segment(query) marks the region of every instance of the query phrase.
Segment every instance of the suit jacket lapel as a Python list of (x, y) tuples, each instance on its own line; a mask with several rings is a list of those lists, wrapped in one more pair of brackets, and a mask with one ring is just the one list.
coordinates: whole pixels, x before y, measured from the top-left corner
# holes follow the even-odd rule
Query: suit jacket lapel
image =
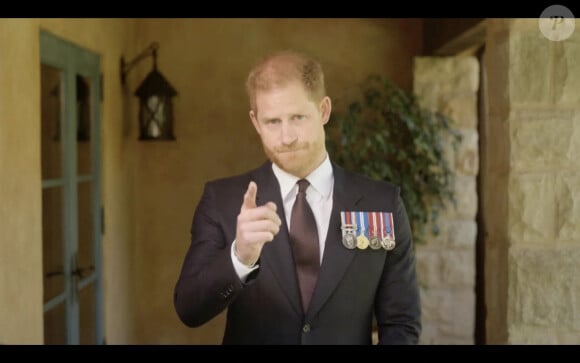
[(264, 245), (259, 263), (266, 264), (279, 283), (279, 287), (286, 295), (297, 314), (302, 315), (302, 310), (300, 294), (296, 276), (286, 219), (279, 184), (272, 170), (270, 162), (267, 162), (253, 174), (253, 179), (257, 184), (258, 187), (256, 201), (257, 205), (262, 205), (270, 201), (274, 202), (277, 206), (277, 212), (282, 222), (279, 233), (275, 236), (274, 240)]
[[(351, 181), (344, 169), (333, 163), (334, 182), (333, 197), (333, 204), (322, 262), (317, 283), (306, 318), (309, 319), (315, 316), (330, 296), (344, 275), (357, 251), (349, 250), (342, 245), (342, 237), (340, 215), (340, 211), (355, 210), (356, 205), (362, 198), (362, 194)], [(272, 242), (265, 244), (261, 258), (261, 263), (268, 266), (279, 283), (279, 287), (286, 295), (297, 314), (302, 315), (303, 311), (290, 242), (288, 229), (279, 184), (271, 168), (271, 163), (267, 162), (253, 173), (252, 178), (258, 184), (257, 201), (258, 206), (272, 200), (277, 206), (277, 212), (282, 222), (280, 231)]]
[(363, 197), (361, 194), (349, 179), (345, 171), (340, 167), (333, 163), (334, 178), (333, 201), (332, 213), (330, 219), (329, 227), (325, 244), (325, 249), (317, 283), (307, 314), (307, 320), (315, 316), (334, 290), (345, 273), (356, 253), (355, 251), (349, 250), (342, 245), (342, 238), (340, 214), (341, 211), (355, 210), (354, 208), (359, 200)]

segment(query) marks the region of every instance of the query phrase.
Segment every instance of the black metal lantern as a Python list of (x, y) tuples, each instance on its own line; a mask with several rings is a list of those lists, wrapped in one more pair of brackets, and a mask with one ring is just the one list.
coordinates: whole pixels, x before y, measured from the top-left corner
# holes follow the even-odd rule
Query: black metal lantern
[(140, 140), (175, 140), (173, 132), (173, 112), (172, 97), (176, 96), (177, 92), (165, 78), (157, 69), (157, 54), (158, 44), (154, 43), (126, 66), (121, 58), (122, 79), (123, 83), (127, 72), (138, 62), (145, 57), (149, 55), (153, 55), (153, 69), (147, 76), (135, 92), (140, 101), (139, 118)]

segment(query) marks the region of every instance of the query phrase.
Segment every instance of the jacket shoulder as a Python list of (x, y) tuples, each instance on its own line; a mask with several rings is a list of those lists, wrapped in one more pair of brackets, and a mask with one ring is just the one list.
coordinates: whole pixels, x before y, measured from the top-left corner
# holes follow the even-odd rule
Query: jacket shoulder
[(229, 191), (233, 191), (237, 192), (242, 188), (244, 193), (247, 189), (248, 185), (253, 179), (255, 174), (261, 171), (265, 168), (268, 167), (268, 163), (266, 163), (261, 166), (252, 170), (240, 174), (214, 179), (206, 182), (205, 187), (207, 189), (215, 191), (222, 193), (226, 193)]
[(391, 195), (396, 198), (400, 192), (400, 188), (397, 184), (390, 182), (382, 180), (374, 179), (364, 174), (346, 170), (340, 166), (335, 165), (335, 172), (342, 172), (352, 185), (356, 185), (358, 190), (362, 191), (365, 194), (384, 194)]

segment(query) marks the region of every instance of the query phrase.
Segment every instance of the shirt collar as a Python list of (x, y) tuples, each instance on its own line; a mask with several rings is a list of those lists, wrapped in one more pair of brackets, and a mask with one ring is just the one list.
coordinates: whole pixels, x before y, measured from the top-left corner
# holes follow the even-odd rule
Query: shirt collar
[[(323, 162), (312, 172), (306, 177), (315, 193), (320, 198), (328, 199), (331, 195), (333, 184), (333, 172), (331, 163), (327, 154)], [(296, 183), (299, 179), (299, 178), (283, 170), (274, 163), (272, 163), (272, 168), (275, 175), (279, 182), (282, 199), (286, 200), (292, 190), (296, 187)], [(292, 193), (292, 198), (295, 196)]]

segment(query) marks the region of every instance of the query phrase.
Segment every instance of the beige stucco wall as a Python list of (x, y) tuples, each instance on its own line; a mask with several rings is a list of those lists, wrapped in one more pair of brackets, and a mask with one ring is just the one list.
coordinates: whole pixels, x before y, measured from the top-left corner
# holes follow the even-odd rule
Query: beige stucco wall
[(132, 295), (132, 262), (135, 219), (133, 197), (134, 143), (124, 131), (124, 103), (119, 78), (119, 56), (130, 49), (129, 41), (134, 20), (108, 19), (1, 19), (0, 24), (0, 46), (3, 50), (0, 59), (0, 124), (0, 344), (43, 344), (42, 279), (42, 266), (40, 146), (40, 82), (39, 31), (42, 28), (101, 55), (101, 67), (104, 79), (104, 99), (102, 105), (102, 159), (103, 203), (106, 207), (106, 232), (103, 238), (106, 334), (108, 341), (122, 343), (133, 342)]
[(38, 56), (39, 52), (37, 26), (32, 21), (18, 20), (1, 20), (0, 25), (0, 48), (4, 49), (0, 62), (0, 83), (0, 152), (0, 304), (0, 344), (27, 343), (42, 343), (42, 294), (41, 205), (39, 126), (40, 108), (29, 105), (40, 105)]
[[(103, 204), (105, 208), (105, 233), (103, 237), (105, 331), (108, 344), (220, 343), (223, 327), (223, 316), (198, 329), (188, 329), (179, 322), (172, 306), (172, 292), (189, 240), (189, 229), (194, 209), (206, 180), (239, 172), (255, 166), (264, 159), (259, 141), (249, 123), (243, 84), (247, 72), (257, 57), (268, 51), (289, 48), (307, 51), (321, 60), (326, 71), (329, 95), (337, 99), (371, 72), (385, 74), (407, 89), (412, 85), (412, 58), (421, 51), (421, 20), (390, 19), (2, 19), (0, 25), (1, 69), (10, 70), (0, 73), (0, 258), (0, 344), (43, 344), (40, 143), (40, 68), (38, 35), (40, 28), (100, 54), (104, 83), (102, 109), (102, 158)], [(126, 88), (121, 86), (119, 78), (119, 58), (132, 59), (153, 41), (160, 43), (158, 58), (159, 69), (180, 93), (174, 102), (176, 142), (137, 142), (137, 102), (133, 93), (152, 65), (150, 58), (138, 64), (128, 75)]]

